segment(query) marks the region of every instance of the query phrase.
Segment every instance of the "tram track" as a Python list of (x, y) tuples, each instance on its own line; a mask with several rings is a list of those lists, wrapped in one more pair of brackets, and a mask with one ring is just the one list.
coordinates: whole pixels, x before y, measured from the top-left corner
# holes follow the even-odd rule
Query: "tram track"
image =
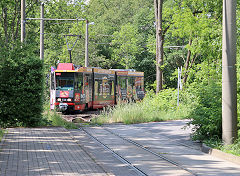
[(100, 144), (107, 150), (111, 152), (114, 156), (122, 162), (128, 165), (128, 167), (129, 167), (138, 173), (143, 176), (148, 176), (145, 172), (140, 169), (132, 164), (132, 163), (122, 156), (113, 150), (105, 144), (99, 140), (86, 130), (85, 128), (81, 127), (79, 128), (84, 131), (89, 137), (96, 141)]
[[(157, 153), (147, 148), (139, 143), (128, 138), (122, 136), (104, 127), (100, 126), (97, 127), (100, 128), (105, 131), (121, 140), (122, 140), (135, 147), (137, 148), (134, 150), (142, 150), (156, 157), (161, 160), (166, 162), (170, 165), (177, 167), (179, 170), (183, 170), (189, 174), (187, 175), (197, 175), (196, 173), (188, 169), (179, 163), (162, 155), (162, 154)], [(104, 147), (105, 149), (110, 151), (114, 156), (133, 169), (141, 175), (149, 175), (146, 171), (133, 163), (123, 155), (119, 152), (115, 151), (115, 149), (110, 146), (107, 144), (106, 144), (99, 138), (95, 135), (93, 133), (89, 132), (89, 128), (84, 127), (80, 127), (80, 130), (84, 131), (90, 138), (96, 141)]]
[(65, 120), (69, 122), (77, 123), (82, 122), (90, 122), (91, 120), (92, 119), (98, 116), (96, 115), (99, 115), (99, 111), (89, 111), (85, 112), (72, 114), (65, 114), (59, 113), (61, 117)]

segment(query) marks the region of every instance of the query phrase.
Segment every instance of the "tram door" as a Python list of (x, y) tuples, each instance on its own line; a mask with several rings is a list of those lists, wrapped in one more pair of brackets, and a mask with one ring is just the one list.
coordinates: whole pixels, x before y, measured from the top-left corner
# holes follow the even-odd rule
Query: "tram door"
[(50, 81), (51, 79), (50, 84), (50, 108), (52, 111), (55, 107), (56, 99), (56, 84), (55, 79), (56, 81), (55, 76), (55, 72), (51, 72)]
[(86, 102), (88, 105), (89, 108), (91, 106), (90, 102), (92, 102), (92, 79), (91, 81), (92, 77), (91, 79), (92, 74), (85, 73), (84, 76), (83, 82), (84, 84), (84, 90), (86, 98)]

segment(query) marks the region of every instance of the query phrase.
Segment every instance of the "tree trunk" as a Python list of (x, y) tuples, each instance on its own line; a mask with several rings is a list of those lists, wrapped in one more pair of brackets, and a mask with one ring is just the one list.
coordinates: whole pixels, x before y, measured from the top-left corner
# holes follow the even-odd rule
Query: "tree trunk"
[(163, 38), (162, 21), (162, 12), (163, 0), (154, 0), (155, 13), (156, 31), (156, 84), (157, 82), (156, 89), (156, 93), (158, 93), (161, 89), (162, 91), (163, 85), (163, 75), (161, 67), (163, 64)]
[[(185, 74), (183, 80), (183, 84), (185, 84), (187, 80), (188, 74), (189, 64), (191, 56), (191, 51), (188, 49), (187, 57), (185, 65)], [(193, 45), (192, 44), (192, 39), (189, 39), (189, 46)]]

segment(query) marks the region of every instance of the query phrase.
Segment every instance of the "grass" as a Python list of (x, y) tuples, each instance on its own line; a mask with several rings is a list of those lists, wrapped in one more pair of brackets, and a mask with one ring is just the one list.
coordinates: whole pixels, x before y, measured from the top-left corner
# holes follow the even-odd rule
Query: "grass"
[(55, 111), (51, 111), (49, 106), (47, 105), (45, 105), (44, 110), (44, 115), (48, 122), (47, 126), (59, 126), (63, 127), (67, 129), (76, 129), (78, 128), (75, 124), (71, 122), (67, 122), (67, 121), (61, 118), (60, 114), (59, 114)]
[(203, 143), (204, 143), (208, 146), (212, 148), (220, 150), (226, 153), (232, 154), (238, 156), (240, 156), (240, 136), (239, 139), (235, 141), (235, 143), (231, 145), (223, 145), (223, 142), (219, 139), (212, 139), (204, 140)]
[(178, 107), (177, 104), (177, 91), (174, 89), (166, 89), (155, 95), (155, 93), (150, 91), (141, 102), (133, 103), (123, 103), (119, 104), (114, 107), (109, 107), (104, 109), (100, 116), (91, 122), (100, 124), (107, 123), (118, 123), (120, 122), (125, 124), (129, 124), (149, 122), (172, 120), (186, 119), (191, 111), (192, 110), (191, 106), (193, 106), (192, 101), (189, 97), (189, 99), (185, 98), (188, 96), (183, 96), (182, 101)]
[(1, 141), (4, 134), (4, 130), (0, 128), (0, 141)]
[(104, 124), (105, 123), (118, 123), (131, 124), (138, 123), (153, 122), (170, 120), (174, 120), (185, 119), (187, 115), (188, 111), (186, 108), (180, 107), (173, 110), (167, 110), (155, 109), (150, 106), (147, 105), (143, 102), (140, 102), (136, 103), (128, 103), (116, 105), (115, 107), (111, 107), (105, 108), (98, 118), (92, 120), (92, 123)]

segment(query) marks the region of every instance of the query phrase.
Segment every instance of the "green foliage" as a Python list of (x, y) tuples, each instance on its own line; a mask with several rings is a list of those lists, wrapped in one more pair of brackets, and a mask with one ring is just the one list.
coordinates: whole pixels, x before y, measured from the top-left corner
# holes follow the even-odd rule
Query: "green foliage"
[(4, 130), (0, 128), (0, 143), (2, 139), (2, 138), (4, 134)]
[(193, 94), (195, 98), (196, 104), (193, 108), (192, 112), (189, 114), (189, 118), (193, 120), (188, 124), (193, 125), (193, 139), (198, 140), (211, 139), (209, 138), (221, 139), (222, 127), (222, 122), (221, 117), (222, 119), (221, 92), (221, 74), (217, 74), (220, 68), (216, 66), (218, 64), (213, 63), (209, 64), (203, 63), (197, 66), (198, 74), (195, 74), (195, 82), (191, 83), (188, 88), (191, 94)]
[[(181, 102), (177, 108), (177, 91), (173, 89), (166, 89), (155, 95), (153, 91), (148, 92), (146, 96), (143, 101), (135, 103), (125, 104), (120, 104), (115, 107), (111, 108), (111, 107), (104, 111), (100, 116), (100, 117), (94, 120), (93, 123), (111, 123), (122, 122), (126, 124), (138, 123), (158, 121), (171, 120), (183, 119), (187, 117), (191, 111), (192, 107), (190, 102), (191, 102), (191, 97), (187, 97), (183, 92), (180, 98)], [(191, 105), (186, 106), (187, 104)]]
[(239, 136), (238, 139), (233, 143), (235, 144), (229, 145), (221, 145), (219, 148), (221, 151), (235, 155), (240, 156), (240, 143)]
[(114, 36), (112, 41), (114, 57), (115, 57), (115, 60), (119, 61), (121, 65), (123, 65), (126, 69), (130, 68), (134, 68), (134, 64), (135, 56), (139, 51), (140, 53), (141, 48), (139, 47), (139, 43), (137, 35), (138, 35), (137, 30), (134, 26), (128, 23), (128, 24), (122, 26), (120, 31), (118, 32), (116, 32), (112, 35)]
[(62, 119), (60, 115), (54, 111), (55, 112), (48, 111), (46, 115), (48, 120), (49, 120), (50, 126), (59, 126), (63, 127), (67, 129), (77, 129), (77, 127), (74, 123), (65, 121), (66, 120)]
[(30, 46), (25, 46), (21, 47), (17, 45), (13, 49), (5, 48), (1, 48), (0, 63), (1, 61), (0, 70), (0, 95), (1, 99), (0, 104), (0, 126), (4, 127), (11, 126), (35, 126), (40, 125), (43, 119), (41, 115), (43, 100), (42, 102), (43, 90), (43, 64), (41, 60), (33, 53)]
[(61, 114), (60, 114), (55, 111), (51, 111), (50, 108), (49, 103), (47, 102), (45, 102), (44, 106), (44, 110), (43, 115), (46, 120), (47, 118), (47, 124), (45, 125), (50, 126), (56, 126), (60, 127), (59, 126), (63, 127), (67, 129), (77, 129), (77, 127), (74, 123), (70, 122), (68, 122), (61, 117)]

